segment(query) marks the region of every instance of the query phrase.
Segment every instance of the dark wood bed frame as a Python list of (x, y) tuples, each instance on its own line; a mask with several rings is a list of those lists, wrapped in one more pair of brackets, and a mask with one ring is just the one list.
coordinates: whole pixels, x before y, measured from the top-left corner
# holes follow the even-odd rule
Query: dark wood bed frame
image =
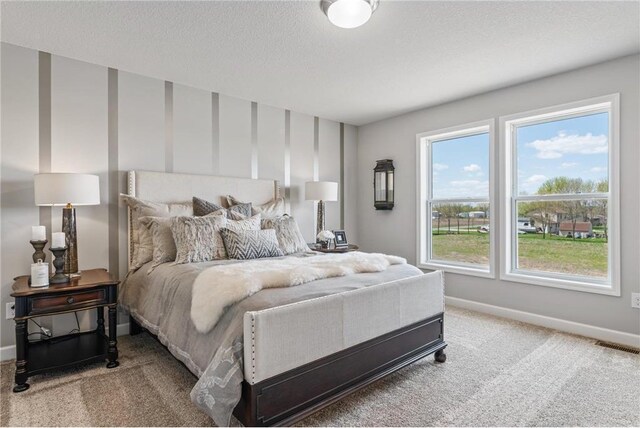
[[(233, 414), (246, 426), (290, 425), (358, 390), (408, 365), (433, 353), (437, 362), (446, 362), (444, 335), (444, 314), (440, 313), (434, 316), (335, 353), (252, 385), (244, 381), (242, 385), (242, 396)], [(135, 319), (130, 316), (130, 335), (139, 334), (143, 329)]]

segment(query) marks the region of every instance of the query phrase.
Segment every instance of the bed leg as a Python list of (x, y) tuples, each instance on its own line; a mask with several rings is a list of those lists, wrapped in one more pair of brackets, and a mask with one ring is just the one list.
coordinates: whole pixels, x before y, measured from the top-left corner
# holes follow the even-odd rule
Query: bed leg
[(136, 335), (142, 332), (142, 328), (138, 322), (130, 315), (129, 316), (129, 334), (132, 336)]
[(441, 350), (436, 351), (434, 355), (435, 361), (438, 363), (444, 363), (446, 360), (446, 355), (444, 351), (444, 349), (439, 349)]

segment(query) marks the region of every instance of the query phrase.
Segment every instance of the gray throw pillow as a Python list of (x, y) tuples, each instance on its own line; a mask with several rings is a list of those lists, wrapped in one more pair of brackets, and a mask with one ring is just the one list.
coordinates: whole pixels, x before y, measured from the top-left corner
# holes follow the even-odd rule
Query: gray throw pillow
[(131, 238), (133, 249), (131, 264), (131, 269), (137, 269), (153, 259), (153, 244), (150, 229), (140, 223), (140, 217), (150, 216), (157, 217), (188, 216), (193, 215), (193, 208), (192, 203), (159, 203), (144, 200), (127, 195), (121, 194), (122, 199), (129, 207), (131, 211)]
[(223, 228), (220, 232), (224, 242), (228, 257), (232, 259), (244, 260), (271, 257), (284, 256), (279, 247), (274, 229), (258, 230), (248, 230), (235, 232), (229, 229)]
[(149, 229), (152, 237), (153, 245), (153, 252), (152, 269), (161, 264), (174, 261), (176, 258), (177, 251), (171, 228), (172, 217), (151, 217), (148, 216), (140, 218), (140, 222)]
[(193, 203), (194, 216), (204, 216), (219, 210), (227, 210), (227, 218), (240, 219), (251, 217), (252, 211), (251, 203), (243, 203), (235, 205), (227, 209), (217, 204), (194, 196), (192, 199)]
[(271, 219), (263, 219), (261, 223), (262, 229), (274, 229), (280, 248), (285, 255), (296, 253), (309, 251), (308, 245), (301, 233), (298, 225), (294, 218), (286, 215)]
[(176, 247), (176, 253), (175, 264), (209, 261), (211, 260), (226, 259), (226, 253), (224, 243), (220, 234), (220, 230), (226, 226), (227, 220), (225, 211), (220, 211), (204, 217), (173, 217), (170, 226)]

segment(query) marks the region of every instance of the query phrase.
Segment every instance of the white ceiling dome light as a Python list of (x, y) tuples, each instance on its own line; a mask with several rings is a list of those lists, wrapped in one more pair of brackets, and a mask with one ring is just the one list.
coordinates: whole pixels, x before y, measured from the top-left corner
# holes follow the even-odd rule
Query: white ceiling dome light
[(321, 5), (322, 9), (327, 16), (330, 22), (339, 27), (349, 29), (359, 27), (367, 22), (379, 4), (379, 0), (322, 0)]

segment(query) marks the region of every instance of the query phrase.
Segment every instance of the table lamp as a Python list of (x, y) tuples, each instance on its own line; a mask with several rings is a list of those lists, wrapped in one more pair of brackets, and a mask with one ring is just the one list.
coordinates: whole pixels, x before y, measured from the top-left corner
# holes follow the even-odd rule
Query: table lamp
[(65, 234), (67, 253), (65, 259), (64, 274), (78, 274), (77, 239), (75, 206), (88, 205), (100, 205), (99, 177), (95, 175), (68, 173), (44, 173), (34, 175), (35, 205), (40, 206), (64, 206), (62, 220), (62, 230)]
[(325, 201), (338, 201), (338, 182), (331, 182), (315, 181), (313, 182), (306, 182), (305, 187), (305, 199), (308, 200), (318, 201), (317, 214), (316, 241), (317, 243), (318, 241), (317, 235), (325, 228)]

